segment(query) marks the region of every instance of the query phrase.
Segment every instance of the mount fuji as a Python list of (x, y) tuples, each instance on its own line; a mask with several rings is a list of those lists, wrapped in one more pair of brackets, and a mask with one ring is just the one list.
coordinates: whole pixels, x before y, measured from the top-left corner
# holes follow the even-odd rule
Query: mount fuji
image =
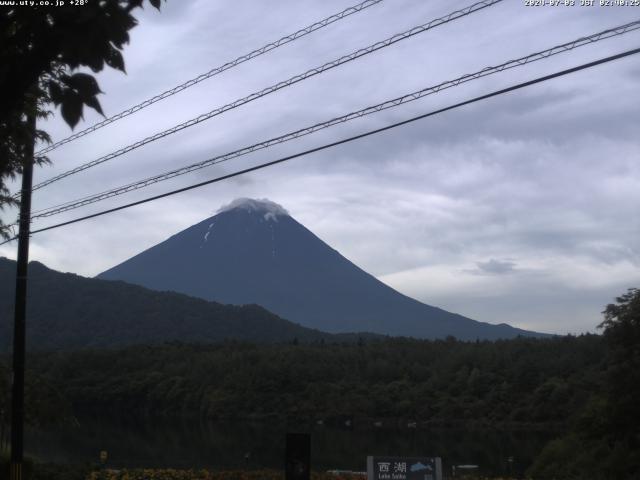
[(350, 332), (369, 332), (388, 335), (424, 338), (442, 338), (451, 335), (464, 340), (509, 338), (520, 336), (543, 336), (536, 333), (515, 328), (505, 324), (496, 325), (476, 321), (420, 302), (396, 291), (349, 261), (289, 215), (283, 207), (268, 200), (238, 199), (220, 210), (218, 214), (180, 232), (151, 248), (100, 274), (98, 278), (106, 280), (120, 280), (160, 291), (173, 291), (208, 300), (230, 304), (258, 304), (286, 319), (304, 326), (333, 333)]

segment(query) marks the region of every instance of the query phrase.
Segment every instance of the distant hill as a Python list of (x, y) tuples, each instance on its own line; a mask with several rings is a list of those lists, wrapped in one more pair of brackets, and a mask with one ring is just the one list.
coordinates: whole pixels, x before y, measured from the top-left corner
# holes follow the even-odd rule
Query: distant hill
[(267, 200), (238, 199), (223, 209), (219, 214), (182, 231), (157, 245), (102, 273), (97, 278), (126, 281), (161, 291), (170, 290), (209, 300), (232, 304), (258, 304), (283, 317), (307, 327), (332, 332), (368, 331), (380, 334), (424, 338), (443, 338), (450, 335), (463, 340), (511, 338), (518, 336), (543, 336), (537, 333), (514, 328), (505, 324), (494, 325), (480, 322), (419, 302), (396, 291), (350, 262), (290, 216), (283, 207)]
[[(236, 306), (219, 304), (171, 292), (159, 292), (126, 283), (86, 278), (73, 274), (54, 271), (37, 262), (30, 262), (29, 273), (27, 337), (29, 350), (51, 350), (93, 347), (113, 347), (137, 344), (158, 344), (168, 341), (211, 343), (231, 339), (255, 342), (287, 342), (297, 339), (301, 341), (350, 341), (358, 339), (357, 335), (338, 337), (291, 323), (256, 305)], [(8, 351), (12, 338), (15, 273), (16, 262), (0, 257), (0, 352)]]

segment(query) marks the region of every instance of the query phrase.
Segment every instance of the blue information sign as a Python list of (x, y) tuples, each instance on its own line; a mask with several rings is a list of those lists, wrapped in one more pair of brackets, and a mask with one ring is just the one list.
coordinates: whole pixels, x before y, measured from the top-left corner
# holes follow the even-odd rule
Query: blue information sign
[(442, 465), (440, 457), (389, 457), (367, 456), (367, 480), (442, 480)]

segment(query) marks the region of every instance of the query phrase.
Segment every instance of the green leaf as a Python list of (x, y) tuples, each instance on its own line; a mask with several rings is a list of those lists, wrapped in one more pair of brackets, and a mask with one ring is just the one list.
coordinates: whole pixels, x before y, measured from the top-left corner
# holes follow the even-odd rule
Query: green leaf
[(109, 53), (105, 58), (105, 62), (111, 67), (126, 73), (125, 67), (124, 60), (120, 51), (113, 47), (111, 47)]
[(57, 106), (62, 102), (63, 94), (62, 89), (58, 83), (52, 80), (48, 82), (48, 88), (50, 97), (52, 102)]
[(72, 129), (75, 127), (82, 116), (83, 102), (80, 96), (67, 89), (67, 91), (62, 103), (61, 110), (62, 117)]
[(104, 116), (104, 114), (100, 104), (99, 101), (96, 96), (86, 99), (84, 99), (84, 103), (95, 110), (103, 116)]
[(119, 49), (122, 49), (124, 45), (128, 43), (130, 38), (128, 31), (135, 26), (137, 22), (134, 17), (125, 11), (118, 8), (110, 12), (111, 14), (110, 20), (103, 25), (109, 41)]
[(65, 82), (68, 86), (74, 89), (85, 99), (93, 97), (99, 93), (102, 93), (96, 80), (93, 76), (85, 73), (77, 73), (67, 78)]
[(90, 67), (92, 71), (97, 73), (98, 72), (102, 70), (104, 65), (104, 60), (101, 58), (96, 58), (98, 57), (94, 58), (89, 58), (85, 60), (85, 64)]
[(161, 0), (149, 0), (152, 6), (154, 7), (158, 10), (160, 10)]

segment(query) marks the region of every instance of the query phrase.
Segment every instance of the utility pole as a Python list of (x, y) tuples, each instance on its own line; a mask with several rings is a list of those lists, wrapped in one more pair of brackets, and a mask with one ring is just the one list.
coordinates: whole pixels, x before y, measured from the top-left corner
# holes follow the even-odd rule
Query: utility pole
[(12, 379), (11, 446), (10, 480), (22, 480), (22, 469), (24, 449), (24, 389), (25, 367), (26, 321), (26, 304), (29, 249), (32, 182), (34, 158), (34, 150), (36, 119), (36, 102), (33, 102), (32, 110), (28, 112), (27, 121), (33, 137), (27, 149), (22, 170), (22, 184), (19, 223), (18, 248), (15, 297)]

